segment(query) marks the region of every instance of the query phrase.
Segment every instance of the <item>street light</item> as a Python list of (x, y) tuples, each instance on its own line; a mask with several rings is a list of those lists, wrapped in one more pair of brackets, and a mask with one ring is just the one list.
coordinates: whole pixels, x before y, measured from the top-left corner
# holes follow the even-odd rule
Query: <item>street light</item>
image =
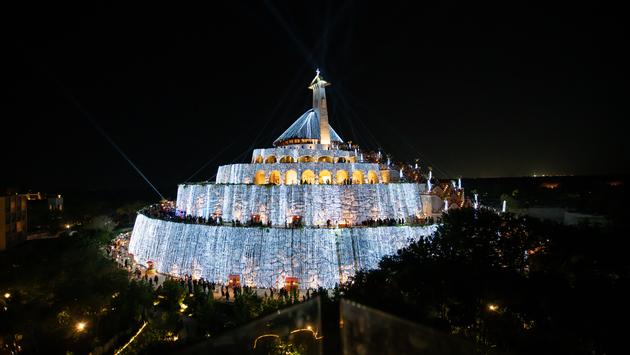
[(5, 293), (4, 294), (4, 298), (9, 299), (11, 296), (11, 294), (7, 292)]
[(86, 322), (80, 321), (82, 322), (78, 322), (75, 327), (78, 332), (81, 332), (85, 330), (86, 326)]
[(495, 304), (489, 304), (488, 306), (488, 310), (493, 311), (491, 312), (495, 312), (497, 311), (499, 307)]

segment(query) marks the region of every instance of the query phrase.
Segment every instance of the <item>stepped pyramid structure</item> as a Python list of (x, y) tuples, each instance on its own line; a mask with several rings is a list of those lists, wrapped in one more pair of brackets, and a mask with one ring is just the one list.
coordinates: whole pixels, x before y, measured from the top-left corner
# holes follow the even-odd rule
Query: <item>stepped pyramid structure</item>
[(250, 164), (233, 164), (218, 167), (216, 181), (179, 185), (176, 204), (172, 209), (152, 205), (139, 213), (129, 244), (129, 251), (141, 265), (150, 259), (159, 272), (180, 276), (186, 274), (218, 282), (237, 279), (239, 283), (254, 287), (283, 287), (289, 280), (300, 287), (331, 287), (346, 280), (360, 269), (375, 268), (382, 257), (394, 253), (411, 242), (432, 234), (436, 226), (411, 223), (422, 217), (439, 215), (443, 206), (441, 200), (428, 193), (425, 184), (398, 181), (398, 172), (381, 163), (364, 161), (358, 147), (345, 142), (329, 123), (325, 88), (330, 85), (318, 72), (309, 87), (313, 92), (313, 107), (300, 116), (288, 129), (273, 142), (273, 147), (254, 149)]

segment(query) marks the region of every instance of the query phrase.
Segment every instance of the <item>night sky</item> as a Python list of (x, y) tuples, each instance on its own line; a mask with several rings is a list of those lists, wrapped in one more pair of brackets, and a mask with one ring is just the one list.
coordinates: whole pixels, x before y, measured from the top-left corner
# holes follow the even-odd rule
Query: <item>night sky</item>
[(172, 190), (214, 157), (192, 180), (206, 180), (216, 173), (217, 164), (249, 161), (253, 147), (270, 147), (274, 139), (311, 106), (311, 92), (307, 88), (318, 66), (332, 86), (327, 90), (331, 124), (341, 136), (371, 150), (381, 148), (400, 160), (420, 159), (422, 166), (432, 165), (438, 175), (481, 177), (544, 174), (617, 174), (630, 172), (629, 146), (622, 119), (626, 119), (628, 42), (622, 9), (602, 7), (597, 3), (534, 6), (520, 2), (480, 5), (474, 1), (463, 7), (449, 2), (434, 2), (430, 5), (384, 1), (259, 2), (229, 1), (202, 8), (157, 7), (154, 3), (105, 9), (72, 7), (6, 9), (7, 27), (5, 31), (3, 84), (8, 92), (7, 104), (3, 105), (2, 138), (5, 148), (0, 185), (37, 190), (128, 188), (149, 189), (145, 183), (91, 122), (100, 127), (157, 187)]

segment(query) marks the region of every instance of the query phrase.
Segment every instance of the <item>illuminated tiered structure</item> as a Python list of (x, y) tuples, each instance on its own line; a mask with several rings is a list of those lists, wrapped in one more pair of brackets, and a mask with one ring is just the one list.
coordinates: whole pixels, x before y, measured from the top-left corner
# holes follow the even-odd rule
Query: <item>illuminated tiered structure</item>
[[(376, 267), (381, 258), (434, 231), (434, 226), (411, 223), (421, 218), (439, 215), (443, 206), (442, 200), (434, 194), (428, 194), (425, 183), (408, 183), (400, 181), (398, 171), (391, 170), (388, 164), (364, 161), (358, 147), (345, 143), (329, 124), (325, 88), (329, 85), (318, 71), (309, 88), (313, 91), (313, 107), (300, 116), (274, 143), (274, 148), (254, 149), (250, 164), (234, 164), (219, 167), (215, 183), (209, 182), (179, 185), (176, 206), (180, 214), (217, 225), (166, 220), (143, 214), (138, 215), (128, 248), (139, 263), (151, 259), (158, 271), (176, 275), (187, 274), (223, 283), (230, 275), (239, 275), (241, 284), (258, 287), (282, 287), (286, 279), (298, 280), (300, 287), (331, 287), (346, 280), (359, 269)], [(387, 220), (391, 226), (366, 226), (365, 221)]]

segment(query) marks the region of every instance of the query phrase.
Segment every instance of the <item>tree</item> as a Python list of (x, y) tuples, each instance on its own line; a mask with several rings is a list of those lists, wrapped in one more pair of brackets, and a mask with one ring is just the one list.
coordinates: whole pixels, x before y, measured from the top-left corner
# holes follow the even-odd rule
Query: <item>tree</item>
[(116, 227), (116, 223), (114, 222), (112, 218), (106, 215), (100, 215), (91, 219), (91, 221), (86, 225), (86, 229), (100, 230), (110, 232)]
[(380, 262), (378, 269), (358, 272), (350, 283), (343, 285), (344, 292), (351, 299), (472, 340), (485, 352), (495, 349), (512, 352), (610, 352), (624, 337), (615, 325), (627, 321), (630, 295), (630, 268), (619, 237), (625, 232), (609, 233), (601, 230), (567, 227), (547, 222), (505, 214), (499, 215), (486, 210), (459, 209), (447, 213), (432, 239), (421, 239)]

